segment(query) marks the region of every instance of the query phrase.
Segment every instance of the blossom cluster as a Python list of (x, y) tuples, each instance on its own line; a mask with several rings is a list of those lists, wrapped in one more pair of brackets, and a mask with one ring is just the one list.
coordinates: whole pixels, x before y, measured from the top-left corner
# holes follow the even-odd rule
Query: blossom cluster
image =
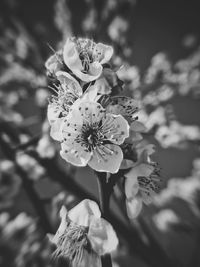
[[(156, 163), (149, 158), (154, 151), (153, 145), (143, 142), (143, 134), (147, 129), (138, 119), (139, 104), (137, 100), (123, 94), (123, 83), (119, 78), (115, 69), (111, 66), (111, 59), (113, 55), (113, 47), (100, 43), (96, 43), (92, 40), (84, 38), (69, 37), (63, 48), (50, 57), (46, 63), (48, 77), (53, 94), (50, 99), (48, 107), (47, 115), (51, 129), (50, 134), (53, 139), (60, 142), (61, 146), (60, 154), (63, 159), (73, 165), (80, 167), (88, 166), (98, 172), (106, 172), (112, 175), (121, 171), (125, 180), (125, 191), (127, 212), (130, 219), (135, 218), (141, 210), (143, 202), (148, 205), (158, 190), (159, 176), (159, 169)], [(107, 221), (100, 217), (100, 211), (96, 203), (90, 200), (85, 200), (68, 212), (63, 205), (60, 213), (61, 217), (61, 224), (55, 236), (50, 239), (57, 245), (56, 255), (65, 257), (77, 263), (82, 261), (84, 254), (91, 250), (94, 255), (101, 255), (112, 252), (117, 246), (118, 240), (112, 226)]]

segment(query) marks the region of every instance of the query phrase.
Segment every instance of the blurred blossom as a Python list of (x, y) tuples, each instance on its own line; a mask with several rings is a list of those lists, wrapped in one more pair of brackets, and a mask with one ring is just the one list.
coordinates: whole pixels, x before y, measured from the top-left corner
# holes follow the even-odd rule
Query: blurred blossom
[(2, 74), (1, 72), (0, 81), (0, 86), (7, 86), (7, 84), (12, 82), (19, 83), (27, 84), (31, 86), (33, 88), (44, 86), (46, 85), (46, 80), (44, 76), (39, 76), (34, 70), (30, 68), (26, 68), (23, 66), (15, 62), (16, 63), (12, 63), (9, 68), (5, 69), (5, 70)]
[(67, 1), (63, 0), (56, 0), (55, 3), (54, 10), (55, 8), (54, 22), (57, 28), (62, 34), (62, 41), (63, 43), (65, 39), (71, 36), (72, 36), (71, 21), (71, 13), (67, 5)]
[(182, 45), (186, 48), (192, 48), (196, 45), (197, 41), (197, 37), (193, 34), (192, 33), (190, 34), (185, 35), (182, 41)]
[(90, 32), (94, 31), (97, 27), (97, 15), (98, 17), (97, 10), (94, 8), (90, 8), (90, 9), (87, 14), (85, 18), (82, 23), (82, 27), (85, 32)]
[(156, 226), (159, 230), (163, 232), (167, 232), (170, 228), (171, 227), (175, 224), (179, 224), (180, 223), (180, 219), (173, 210), (169, 209), (163, 209), (153, 216), (153, 220)]
[(60, 192), (60, 193), (53, 197), (52, 201), (52, 205), (51, 218), (54, 224), (57, 225), (59, 224), (60, 220), (58, 215), (60, 210), (63, 205), (68, 209), (70, 209), (71, 205), (74, 204), (75, 198), (74, 196), (64, 191)]
[(199, 177), (189, 177), (184, 179), (182, 178), (174, 178), (169, 181), (166, 189), (163, 190), (155, 199), (155, 204), (159, 206), (161, 206), (168, 202), (173, 201), (173, 198), (180, 198), (182, 199), (189, 204), (190, 207), (194, 214), (199, 217), (200, 215), (200, 205), (199, 207), (200, 199), (200, 181)]
[(1, 266), (17, 267), (38, 266), (50, 267), (56, 266), (51, 263), (50, 257), (52, 252), (52, 248), (48, 242), (44, 240), (43, 235), (40, 233), (36, 224), (32, 219), (25, 214), (21, 213), (15, 218), (10, 221), (8, 213), (2, 213), (0, 216), (0, 262)]
[(113, 11), (117, 6), (117, 1), (115, 0), (107, 0), (103, 10), (102, 12), (102, 16), (104, 20), (108, 17), (112, 10)]
[(160, 87), (155, 91), (151, 91), (144, 96), (142, 100), (142, 102), (144, 105), (148, 105), (157, 106), (161, 104), (163, 102), (170, 100), (174, 95), (175, 94), (173, 88), (165, 84)]
[(183, 125), (176, 121), (172, 121), (169, 125), (170, 126), (164, 125), (160, 126), (156, 132), (155, 137), (158, 140), (162, 147), (166, 148), (172, 146), (177, 147), (181, 147), (181, 145), (185, 145), (188, 141), (199, 141), (200, 139), (200, 128), (197, 126), (187, 126)]
[(38, 106), (42, 108), (47, 106), (48, 99), (49, 95), (48, 91), (46, 89), (40, 88), (42, 89), (38, 89), (36, 92), (35, 96), (35, 100)]
[(197, 159), (194, 159), (193, 163), (192, 176), (197, 177), (199, 177), (200, 179), (200, 158), (195, 158)]
[(140, 86), (140, 75), (139, 70), (136, 66), (132, 66), (126, 65), (124, 66), (122, 66), (117, 72), (118, 77), (122, 80), (128, 83), (128, 86), (133, 90)]
[(111, 23), (108, 28), (108, 34), (112, 40), (118, 42), (122, 42), (123, 36), (127, 31), (128, 29), (128, 25), (127, 21), (123, 18), (119, 16), (118, 16), (114, 18), (114, 19)]
[(22, 59), (26, 59), (28, 55), (28, 46), (26, 40), (24, 39), (22, 33), (21, 36), (20, 34), (16, 40), (16, 53), (18, 57)]
[(51, 241), (57, 246), (57, 250), (55, 252), (56, 257), (62, 256), (69, 259), (75, 266), (87, 266), (84, 261), (90, 261), (91, 258), (98, 260), (99, 256), (110, 253), (116, 249), (118, 244), (118, 239), (114, 230), (110, 223), (109, 223), (101, 217), (101, 213), (98, 206), (94, 201), (88, 200), (84, 200), (68, 212), (63, 205), (60, 211), (61, 222), (59, 228), (54, 236), (49, 236)]
[(19, 102), (20, 94), (19, 96), (18, 92), (14, 91), (8, 92), (1, 91), (0, 94), (0, 104), (3, 105), (4, 105), (11, 108)]
[(20, 186), (21, 182), (20, 178), (16, 173), (15, 167), (13, 163), (14, 162), (12, 162), (8, 160), (4, 160), (0, 161), (0, 210), (9, 206), (13, 203), (13, 199), (19, 191)]
[(37, 180), (43, 177), (46, 173), (45, 169), (40, 165), (38, 163), (34, 158), (23, 152), (18, 152), (16, 155), (16, 160), (19, 165), (23, 170), (27, 172), (29, 176), (28, 177), (33, 180)]
[(143, 110), (140, 111), (140, 118), (143, 123), (144, 123), (148, 130), (150, 130), (156, 126), (159, 125), (159, 126), (164, 125), (165, 125), (167, 121), (166, 117), (166, 113), (165, 108), (160, 106), (150, 113), (149, 115)]
[(49, 135), (48, 134), (44, 134), (46, 135), (43, 135), (41, 139), (40, 139), (36, 148), (36, 150), (42, 159), (43, 158), (52, 158), (54, 157), (56, 152)]
[(150, 67), (148, 69), (145, 77), (145, 81), (147, 84), (152, 83), (159, 77), (157, 76), (161, 74), (170, 76), (171, 74), (171, 64), (167, 58), (167, 57), (163, 52), (162, 54), (161, 52), (157, 54), (152, 58)]
[(14, 110), (2, 105), (0, 105), (0, 119), (2, 119), (9, 122), (14, 122), (16, 124), (20, 125), (23, 121), (23, 116)]

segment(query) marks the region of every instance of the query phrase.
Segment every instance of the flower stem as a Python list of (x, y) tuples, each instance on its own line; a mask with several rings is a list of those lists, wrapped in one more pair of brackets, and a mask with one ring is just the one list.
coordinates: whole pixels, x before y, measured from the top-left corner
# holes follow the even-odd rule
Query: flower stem
[[(107, 182), (107, 175), (106, 173), (102, 173), (96, 172), (97, 180), (98, 184), (99, 196), (100, 208), (102, 213), (102, 217), (106, 219), (110, 218), (109, 217), (109, 205), (112, 189)], [(112, 263), (111, 256), (110, 254), (106, 254), (102, 256), (101, 255), (101, 259), (102, 267), (112, 267)]]

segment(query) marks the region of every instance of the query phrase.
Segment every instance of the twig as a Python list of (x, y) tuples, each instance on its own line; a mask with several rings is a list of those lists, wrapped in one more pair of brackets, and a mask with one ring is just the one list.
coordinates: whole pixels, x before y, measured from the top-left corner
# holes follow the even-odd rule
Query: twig
[[(96, 172), (97, 182), (98, 182), (99, 196), (100, 207), (101, 209), (102, 215), (105, 219), (109, 218), (109, 210), (110, 210), (109, 206), (112, 189), (108, 183), (107, 182), (106, 173), (100, 173)], [(111, 256), (110, 254), (106, 254), (102, 256), (101, 255), (101, 259), (102, 267), (112, 267), (112, 263)]]

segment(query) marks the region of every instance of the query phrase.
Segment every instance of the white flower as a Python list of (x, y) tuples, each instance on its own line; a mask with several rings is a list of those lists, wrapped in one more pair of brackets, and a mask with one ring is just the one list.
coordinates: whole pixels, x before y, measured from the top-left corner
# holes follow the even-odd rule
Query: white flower
[(108, 62), (112, 56), (113, 52), (113, 47), (105, 45), (101, 43), (96, 43), (89, 39), (83, 38), (78, 38), (72, 37), (74, 38), (68, 38), (64, 47), (63, 55), (64, 61), (68, 68), (81, 80), (85, 82), (90, 82), (96, 80), (101, 74), (103, 69), (102, 65)]
[(74, 103), (82, 94), (82, 89), (80, 85), (77, 80), (67, 73), (62, 71), (58, 71), (56, 75), (61, 85), (55, 89), (55, 91), (57, 95), (52, 96), (51, 102), (50, 102), (48, 106), (47, 115), (49, 122), (51, 126), (51, 130), (50, 135), (51, 133), (52, 138), (59, 141), (62, 138), (60, 134), (60, 127), (64, 117), (68, 115), (70, 107), (74, 104)]
[(87, 164), (96, 171), (116, 173), (119, 169), (123, 156), (121, 148), (119, 147), (129, 135), (129, 126), (127, 121), (120, 115), (114, 115), (106, 112), (99, 103), (93, 102), (80, 102), (71, 109), (72, 110), (63, 122), (62, 131), (63, 141), (61, 145), (61, 156), (67, 161), (77, 166), (86, 166)]
[(160, 179), (158, 175), (159, 169), (158, 169), (156, 164), (152, 162), (146, 162), (139, 164), (132, 168), (129, 172), (125, 174), (126, 179), (125, 182), (125, 188), (126, 200), (127, 210), (128, 216), (132, 219), (136, 217), (138, 215), (142, 208), (142, 202), (143, 202), (148, 205), (152, 202), (153, 198), (158, 191)]
[(99, 208), (97, 204), (93, 201), (86, 199), (81, 202), (73, 208), (68, 212), (63, 205), (60, 211), (61, 222), (56, 234), (52, 237), (50, 237), (51, 241), (57, 246), (55, 253), (56, 256), (62, 256), (68, 258), (72, 262), (76, 264), (75, 266), (79, 265), (86, 260), (85, 257), (92, 256), (100, 256), (105, 254), (110, 253), (116, 249), (118, 244), (118, 239), (114, 230), (110, 223), (101, 217), (101, 213)]

